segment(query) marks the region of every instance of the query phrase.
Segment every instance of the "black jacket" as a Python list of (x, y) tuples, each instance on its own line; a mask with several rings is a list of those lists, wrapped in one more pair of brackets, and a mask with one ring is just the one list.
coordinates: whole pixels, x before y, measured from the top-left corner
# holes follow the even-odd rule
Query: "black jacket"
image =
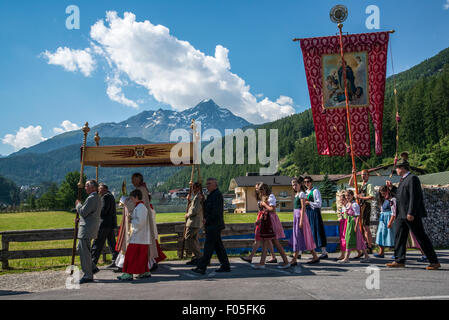
[(396, 189), (394, 186), (392, 190), (396, 192), (397, 208), (396, 218), (406, 218), (407, 215), (411, 215), (417, 217), (426, 217), (427, 215), (426, 210), (424, 205), (423, 194), (420, 181), (418, 177), (410, 173), (399, 185)]
[(212, 228), (216, 228), (220, 230), (224, 229), (225, 227), (223, 215), (224, 209), (224, 202), (222, 194), (217, 188), (208, 195), (206, 199), (204, 205), (204, 219), (206, 220), (205, 225), (205, 229)]
[(100, 228), (117, 228), (117, 227), (116, 205), (114, 196), (109, 192), (108, 192), (101, 197), (101, 221)]

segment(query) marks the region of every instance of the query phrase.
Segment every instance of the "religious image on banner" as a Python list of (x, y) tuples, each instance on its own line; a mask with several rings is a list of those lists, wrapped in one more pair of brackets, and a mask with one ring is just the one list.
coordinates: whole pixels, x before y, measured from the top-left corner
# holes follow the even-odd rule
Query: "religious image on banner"
[[(356, 156), (370, 156), (371, 151), (370, 120), (374, 130), (375, 153), (379, 156), (382, 152), (382, 128), (386, 73), (387, 53), (389, 38), (389, 32), (375, 32), (373, 33), (351, 34), (342, 36), (343, 48), (346, 65), (347, 88), (349, 104), (353, 151)], [(347, 142), (347, 119), (345, 95), (339, 36), (320, 37), (300, 39), (300, 45), (303, 55), (304, 63), (317, 142), (317, 150), (320, 155), (337, 156), (344, 156), (348, 154)]]
[[(352, 52), (345, 54), (346, 73), (348, 93), (349, 105), (353, 107), (369, 107), (369, 96), (367, 52)], [(322, 69), (324, 88), (323, 87), (324, 103), (324, 108), (346, 107), (344, 85), (341, 58), (341, 54), (322, 55)]]

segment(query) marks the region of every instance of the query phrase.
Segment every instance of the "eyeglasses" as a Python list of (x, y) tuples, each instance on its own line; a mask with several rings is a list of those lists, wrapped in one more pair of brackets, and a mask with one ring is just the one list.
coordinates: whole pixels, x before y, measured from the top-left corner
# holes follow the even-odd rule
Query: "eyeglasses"
[(311, 183), (311, 181), (307, 180), (305, 180), (304, 183)]

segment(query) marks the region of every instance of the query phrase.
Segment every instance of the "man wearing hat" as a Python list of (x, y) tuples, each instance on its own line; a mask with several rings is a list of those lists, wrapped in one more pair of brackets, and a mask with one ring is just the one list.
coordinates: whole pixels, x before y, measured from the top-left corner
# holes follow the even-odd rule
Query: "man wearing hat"
[(397, 188), (392, 185), (391, 181), (387, 181), (387, 186), (396, 193), (397, 204), (395, 224), (395, 261), (385, 265), (391, 268), (405, 267), (407, 241), (409, 230), (412, 231), (425, 254), (429, 258), (430, 265), (425, 268), (428, 270), (435, 270), (440, 268), (440, 264), (431, 242), (425, 232), (422, 221), (422, 218), (427, 216), (426, 210), (424, 205), (422, 188), (419, 178), (410, 172), (410, 165), (404, 158), (396, 165), (396, 172), (401, 177), (399, 185)]

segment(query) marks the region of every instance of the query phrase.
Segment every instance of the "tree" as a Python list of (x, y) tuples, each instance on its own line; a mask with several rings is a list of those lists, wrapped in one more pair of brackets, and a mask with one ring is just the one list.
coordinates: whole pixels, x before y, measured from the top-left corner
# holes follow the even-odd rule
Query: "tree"
[(331, 181), (330, 181), (327, 173), (326, 173), (323, 180), (320, 185), (320, 191), (322, 198), (322, 199), (326, 200), (326, 205), (328, 208), (329, 204), (329, 200), (335, 198), (336, 188), (336, 184)]
[[(80, 172), (74, 171), (66, 174), (64, 181), (61, 184), (57, 193), (56, 198), (59, 204), (62, 209), (72, 209), (77, 199), (78, 191), (78, 184), (80, 176)], [(83, 201), (87, 196), (83, 186), (82, 196)], [(84, 174), (83, 181), (83, 185), (87, 179)]]
[(26, 201), (28, 208), (30, 208), (31, 210), (35, 210), (37, 206), (36, 205), (36, 197), (33, 192), (30, 192), (30, 193), (27, 199), (27, 203)]
[(53, 182), (48, 186), (48, 190), (37, 200), (37, 206), (40, 208), (51, 209), (55, 209), (60, 208), (60, 207), (57, 200), (57, 195), (58, 189), (57, 184)]

